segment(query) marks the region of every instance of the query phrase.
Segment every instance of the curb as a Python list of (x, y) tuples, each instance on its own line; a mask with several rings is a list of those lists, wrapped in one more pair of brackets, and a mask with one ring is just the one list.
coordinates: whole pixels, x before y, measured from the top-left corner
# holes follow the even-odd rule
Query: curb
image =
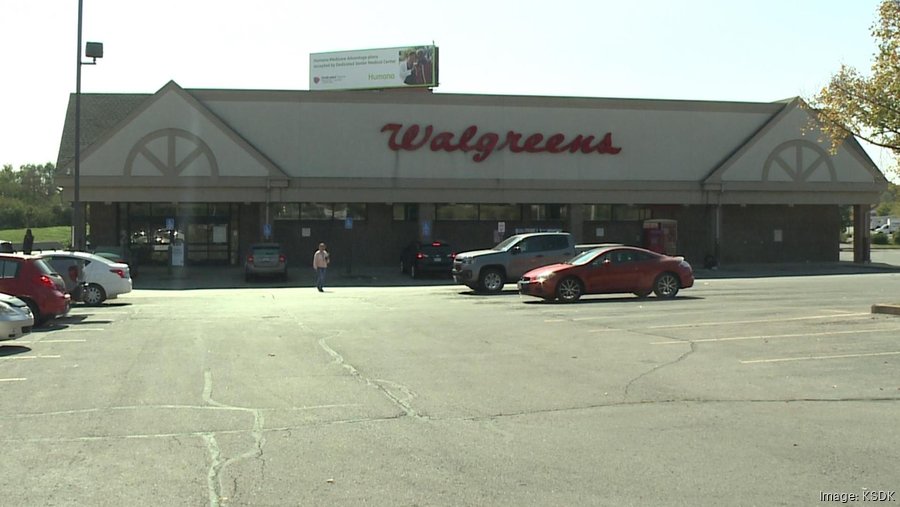
[(871, 308), (871, 313), (876, 314), (881, 314), (900, 315), (900, 304), (874, 304)]

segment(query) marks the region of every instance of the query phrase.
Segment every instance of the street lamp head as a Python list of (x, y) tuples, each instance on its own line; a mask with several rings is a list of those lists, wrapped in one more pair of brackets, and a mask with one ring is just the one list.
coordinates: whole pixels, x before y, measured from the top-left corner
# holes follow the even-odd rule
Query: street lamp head
[(85, 56), (89, 58), (94, 58), (94, 59), (103, 57), (103, 43), (99, 42), (86, 42), (85, 52)]

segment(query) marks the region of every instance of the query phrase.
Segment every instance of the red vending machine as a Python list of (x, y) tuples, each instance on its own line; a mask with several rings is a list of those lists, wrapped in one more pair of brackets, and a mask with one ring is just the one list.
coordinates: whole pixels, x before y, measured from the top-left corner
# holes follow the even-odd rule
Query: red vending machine
[(643, 246), (647, 249), (659, 253), (670, 255), (675, 255), (677, 252), (677, 221), (669, 219), (650, 219), (643, 222)]

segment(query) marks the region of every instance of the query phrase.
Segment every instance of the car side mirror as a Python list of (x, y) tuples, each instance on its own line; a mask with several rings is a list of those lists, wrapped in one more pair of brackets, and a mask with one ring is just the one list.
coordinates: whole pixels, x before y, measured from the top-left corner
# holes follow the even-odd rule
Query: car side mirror
[(515, 246), (511, 249), (511, 253), (515, 255), (521, 253), (521, 251), (522, 251), (520, 246)]

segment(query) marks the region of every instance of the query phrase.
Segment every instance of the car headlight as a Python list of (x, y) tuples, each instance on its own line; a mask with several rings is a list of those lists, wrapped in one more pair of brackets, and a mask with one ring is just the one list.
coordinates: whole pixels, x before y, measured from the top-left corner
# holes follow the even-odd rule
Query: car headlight
[(472, 263), (472, 258), (466, 257), (456, 257), (455, 261), (460, 261), (458, 262), (462, 265), (467, 265)]
[(11, 316), (16, 315), (19, 313), (18, 312), (9, 306), (4, 303), (0, 303), (0, 315), (7, 316)]
[(552, 278), (555, 276), (555, 273), (550, 273), (542, 274), (536, 277), (535, 276), (535, 281), (539, 283), (543, 283)]

